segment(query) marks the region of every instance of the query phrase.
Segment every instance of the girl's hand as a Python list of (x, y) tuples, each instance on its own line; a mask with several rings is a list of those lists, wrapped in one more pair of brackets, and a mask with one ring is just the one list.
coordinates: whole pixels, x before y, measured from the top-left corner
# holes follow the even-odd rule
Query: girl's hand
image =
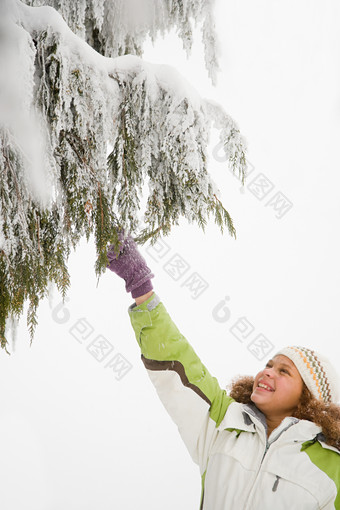
[(121, 243), (118, 253), (115, 253), (113, 246), (110, 246), (107, 253), (109, 263), (106, 267), (125, 280), (127, 292), (131, 292), (132, 298), (138, 298), (151, 295), (153, 287), (151, 281), (154, 275), (148, 267), (145, 260), (138, 251), (138, 248), (132, 237), (129, 234), (125, 239), (123, 233), (119, 233), (119, 239)]

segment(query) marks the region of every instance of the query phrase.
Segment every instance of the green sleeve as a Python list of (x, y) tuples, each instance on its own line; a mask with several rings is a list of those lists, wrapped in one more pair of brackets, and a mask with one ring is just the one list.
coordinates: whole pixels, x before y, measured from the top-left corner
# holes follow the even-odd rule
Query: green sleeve
[(216, 378), (211, 375), (192, 347), (173, 322), (157, 295), (153, 294), (148, 300), (138, 306), (132, 305), (129, 309), (131, 323), (141, 350), (142, 360), (157, 391), (164, 405), (175, 422), (194, 459), (206, 463), (209, 448), (217, 434), (216, 428), (221, 422), (224, 417), (228, 407), (234, 400), (226, 395), (226, 391), (221, 389)]

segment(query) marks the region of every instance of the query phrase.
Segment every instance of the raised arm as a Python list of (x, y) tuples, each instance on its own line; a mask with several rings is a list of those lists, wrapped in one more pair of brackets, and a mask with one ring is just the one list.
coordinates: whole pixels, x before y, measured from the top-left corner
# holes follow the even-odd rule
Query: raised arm
[(141, 350), (141, 357), (150, 378), (163, 404), (173, 420), (177, 425), (182, 438), (193, 460), (200, 466), (201, 474), (205, 472), (210, 449), (218, 434), (217, 427), (225, 415), (227, 408), (233, 401), (220, 387), (216, 378), (212, 377), (191, 346), (175, 325), (157, 295), (153, 292), (151, 280), (147, 281), (147, 276), (154, 277), (132, 239), (128, 238), (120, 253), (118, 259), (110, 250), (108, 256), (110, 263), (108, 267), (126, 280), (126, 290), (131, 289), (135, 303), (129, 307), (130, 320)]

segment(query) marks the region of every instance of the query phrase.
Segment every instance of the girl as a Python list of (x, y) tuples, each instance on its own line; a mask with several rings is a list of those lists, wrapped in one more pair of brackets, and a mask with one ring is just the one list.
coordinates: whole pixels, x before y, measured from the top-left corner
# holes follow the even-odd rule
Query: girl
[(340, 431), (339, 380), (329, 361), (318, 353), (303, 347), (287, 347), (279, 351), (254, 378), (244, 377), (233, 382), (229, 394), (219, 386), (172, 321), (153, 289), (151, 280), (153, 276), (130, 235), (125, 240), (120, 236), (121, 244), (117, 254), (111, 246), (108, 252), (109, 268), (125, 280), (127, 291), (132, 293), (135, 303), (129, 307), (129, 315), (141, 352), (141, 358), (163, 404), (174, 421), (193, 460), (199, 465), (202, 482), (200, 510), (293, 510), (340, 509)]

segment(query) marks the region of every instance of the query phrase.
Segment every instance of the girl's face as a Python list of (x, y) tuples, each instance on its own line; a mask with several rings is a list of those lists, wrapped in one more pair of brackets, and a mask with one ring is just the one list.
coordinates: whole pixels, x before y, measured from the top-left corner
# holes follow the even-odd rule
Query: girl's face
[(303, 381), (295, 365), (290, 359), (283, 355), (279, 355), (268, 361), (264, 369), (256, 375), (252, 391), (251, 399), (262, 412), (267, 416), (291, 416), (298, 404), (300, 400), (303, 388)]

